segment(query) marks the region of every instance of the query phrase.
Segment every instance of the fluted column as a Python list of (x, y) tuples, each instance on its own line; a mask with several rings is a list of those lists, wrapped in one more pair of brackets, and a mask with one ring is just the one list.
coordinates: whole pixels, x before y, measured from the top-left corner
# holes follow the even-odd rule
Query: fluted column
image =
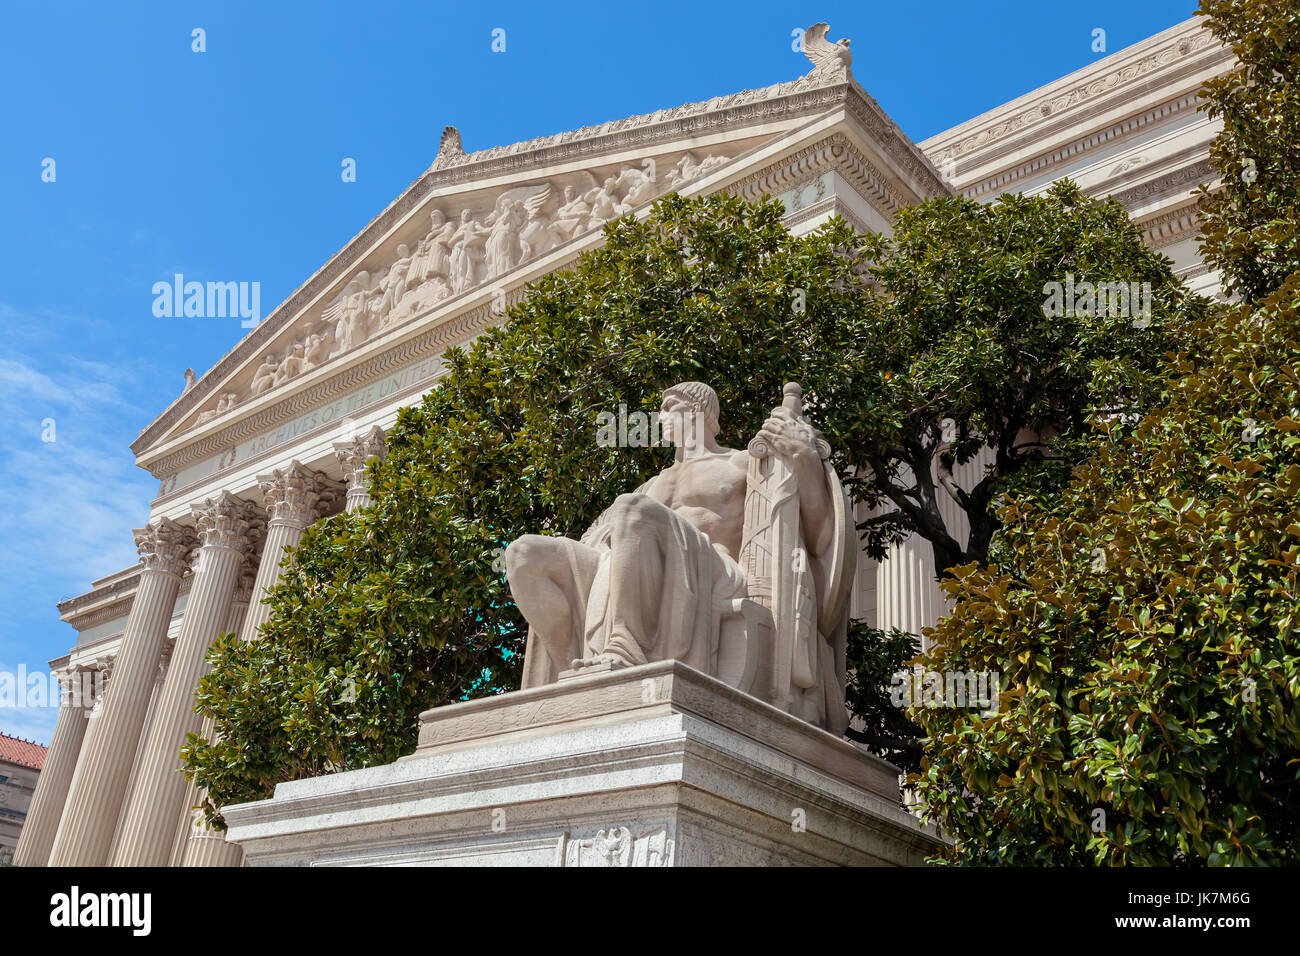
[(165, 518), (133, 533), (144, 564), (110, 685), (107, 689), (97, 725), (74, 779), (50, 857), (51, 866), (97, 866), (105, 864), (113, 843), (115, 827), (122, 809), (132, 761), (140, 737), (162, 647), (175, 606), (187, 555), (195, 546), (192, 530)]
[(285, 551), (297, 545), (308, 526), (336, 509), (340, 488), (322, 472), (313, 471), (294, 461), (289, 466), (258, 478), (265, 503), (268, 518), (266, 540), (253, 589), (253, 596), (239, 635), (246, 640), (255, 639), (260, 628), (270, 617), (270, 607), (262, 602), (267, 593), (279, 580)]
[(93, 673), (79, 668), (66, 668), (57, 674), (61, 690), (60, 707), (53, 737), (33, 795), (15, 852), (14, 864), (20, 866), (46, 866), (79, 757), (93, 698), (88, 685)]
[(370, 504), (371, 498), (366, 480), (368, 463), (377, 458), (383, 461), (387, 452), (383, 429), (376, 426), (368, 432), (349, 441), (334, 444), (335, 454), (343, 467), (347, 490), (345, 511), (355, 511)]
[(120, 866), (156, 866), (169, 864), (175, 833), (175, 823), (184, 800), (186, 781), (180, 770), (180, 751), (188, 734), (200, 731), (202, 722), (193, 710), (193, 695), (199, 679), (207, 670), (206, 653), (227, 618), (241, 567), (255, 549), (262, 532), (260, 508), (225, 492), (193, 508), (201, 544), (190, 595), (136, 778), (124, 810), (117, 844), (110, 863)]
[[(165, 640), (162, 647), (148, 710), (146, 714), (125, 792), (128, 796), (133, 793), (149, 737), (156, 715), (158, 702), (161, 695), (175, 642)], [(117, 852), (117, 847), (121, 838), (120, 817), (116, 829), (114, 841), (109, 854), (109, 860), (113, 859)], [(191, 565), (199, 552), (195, 551), (191, 556)], [(124, 802), (123, 813), (127, 809)]]
[[(341, 488), (323, 473), (310, 470), (294, 460), (289, 466), (258, 478), (265, 502), (268, 519), (265, 543), (252, 590), (252, 600), (244, 617), (239, 634), (243, 640), (256, 640), (260, 626), (269, 618), (270, 608), (262, 602), (268, 590), (279, 581), (284, 552), (298, 544), (306, 527), (336, 509)], [(242, 864), (242, 849), (224, 841), (224, 834), (197, 826), (187, 840), (183, 863), (187, 866), (237, 866)]]
[[(172, 858), (172, 865), (224, 867), (242, 865), (242, 850), (238, 845), (225, 843), (224, 832), (211, 828), (199, 809), (206, 794), (192, 782), (187, 782), (187, 792)], [(255, 578), (255, 563), (246, 564), (232, 602), (230, 614), (223, 632), (239, 634), (251, 600)], [(212, 740), (214, 732), (213, 720), (205, 717), (201, 734), (206, 740)]]

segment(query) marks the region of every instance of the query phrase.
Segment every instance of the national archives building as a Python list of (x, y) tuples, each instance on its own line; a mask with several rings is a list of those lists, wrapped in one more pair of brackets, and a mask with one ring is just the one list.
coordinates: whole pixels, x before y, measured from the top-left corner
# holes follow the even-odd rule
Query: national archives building
[[(146, 526), (132, 531), (141, 559), (58, 606), (76, 633), (72, 648), (50, 663), (66, 687), (84, 686), (89, 673), (100, 693), (63, 707), (16, 852), (19, 865), (239, 865), (241, 849), (193, 822), (197, 795), (177, 769), (185, 734), (205, 731), (191, 704), (210, 642), (224, 630), (252, 639), (267, 616), (259, 597), (278, 577), (281, 557), (317, 519), (367, 505), (366, 463), (385, 454), (384, 431), (439, 380), (443, 350), (473, 338), (542, 274), (567, 267), (602, 241), (601, 225), (626, 214), (643, 214), (665, 192), (780, 198), (797, 235), (840, 215), (862, 231), (887, 231), (898, 209), (934, 196), (960, 194), (987, 202), (1005, 192), (1036, 194), (1067, 175), (1093, 196), (1117, 198), (1190, 287), (1209, 295), (1219, 282), (1198, 258), (1195, 188), (1213, 181), (1207, 151), (1218, 127), (1197, 109), (1201, 82), (1232, 68), (1231, 55), (1194, 18), (918, 144), (910, 140), (853, 78), (847, 56), (814, 56), (812, 71), (788, 82), (468, 154), (450, 126), (430, 168), (143, 430), (132, 446), (137, 463), (160, 481)], [(902, 543), (883, 563), (860, 559), (852, 601), (853, 616), (918, 633), (944, 610), (927, 542)]]

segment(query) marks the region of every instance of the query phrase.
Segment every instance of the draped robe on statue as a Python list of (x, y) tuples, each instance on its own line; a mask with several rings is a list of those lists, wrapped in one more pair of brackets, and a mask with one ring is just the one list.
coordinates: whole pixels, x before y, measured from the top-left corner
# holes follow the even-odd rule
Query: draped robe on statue
[[(856, 536), (841, 484), (822, 454), (826, 498), (831, 504), (832, 532), (819, 551), (807, 546), (798, 515), (798, 495), (793, 473), (756, 439), (751, 445), (745, 496), (745, 525), (739, 563), (682, 515), (647, 494), (657, 478), (618, 498), (578, 540), (529, 534), (516, 543), (512, 588), (529, 625), (522, 687), (527, 688), (555, 682), (561, 674), (596, 658), (612, 656), (629, 665), (674, 658), (840, 735), (848, 725), (844, 702), (847, 598), (856, 558)], [(515, 586), (521, 574), (536, 573), (544, 563), (547, 589), (539, 598), (535, 589), (521, 595)], [(728, 668), (722, 658), (736, 658), (748, 659), (743, 669)]]

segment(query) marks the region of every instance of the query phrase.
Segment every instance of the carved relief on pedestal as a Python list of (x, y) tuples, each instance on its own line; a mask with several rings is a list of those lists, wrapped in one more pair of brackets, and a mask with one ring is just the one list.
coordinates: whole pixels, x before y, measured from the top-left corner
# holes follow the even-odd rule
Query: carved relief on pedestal
[(593, 836), (581, 839), (563, 838), (563, 865), (567, 867), (667, 867), (673, 864), (674, 841), (668, 837), (668, 827), (661, 825), (635, 831), (627, 826), (615, 826), (597, 831)]

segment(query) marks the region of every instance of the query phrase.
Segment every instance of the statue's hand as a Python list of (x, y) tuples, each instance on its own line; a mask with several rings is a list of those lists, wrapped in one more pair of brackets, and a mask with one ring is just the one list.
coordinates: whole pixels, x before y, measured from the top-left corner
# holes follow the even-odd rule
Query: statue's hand
[(793, 461), (808, 458), (819, 459), (816, 441), (816, 434), (810, 425), (796, 419), (788, 409), (777, 407), (763, 425), (759, 432), (777, 454)]

